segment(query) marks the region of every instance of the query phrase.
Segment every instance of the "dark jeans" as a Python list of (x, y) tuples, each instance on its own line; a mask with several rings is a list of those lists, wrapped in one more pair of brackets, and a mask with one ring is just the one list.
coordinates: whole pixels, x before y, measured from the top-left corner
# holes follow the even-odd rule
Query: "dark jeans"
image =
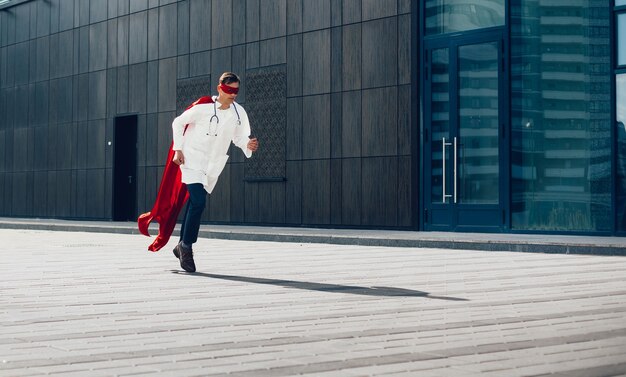
[(180, 240), (186, 244), (191, 245), (197, 241), (201, 217), (206, 204), (206, 199), (207, 193), (202, 184), (198, 183), (193, 184), (188, 184), (187, 189), (189, 193), (189, 197), (187, 206), (181, 227), (181, 235)]

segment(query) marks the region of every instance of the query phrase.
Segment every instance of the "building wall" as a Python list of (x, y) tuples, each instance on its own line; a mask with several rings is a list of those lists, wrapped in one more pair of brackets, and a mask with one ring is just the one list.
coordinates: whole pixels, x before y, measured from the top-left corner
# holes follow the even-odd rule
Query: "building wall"
[[(231, 159), (209, 201), (203, 220), (226, 223), (408, 227), (412, 225), (412, 183), (417, 167), (411, 166), (412, 128), (417, 127), (411, 117), (411, 43), (411, 0), (90, 0), (33, 0), (0, 10), (0, 216), (111, 219), (113, 172), (113, 126), (116, 115), (138, 113), (138, 214), (150, 210), (155, 198), (171, 137), (171, 122), (184, 106), (180, 101), (189, 83), (206, 82), (206, 94), (214, 93), (217, 79), (223, 71), (232, 70), (244, 79), (238, 102), (251, 111), (252, 131), (260, 137), (261, 150), (254, 161), (246, 161), (239, 150), (230, 150)], [(271, 95), (285, 116), (273, 123), (268, 121), (262, 96), (255, 97), (246, 88), (248, 81)], [(250, 178), (281, 158), (271, 169), (284, 171), (281, 180)], [(267, 78), (282, 74), (281, 87)]]

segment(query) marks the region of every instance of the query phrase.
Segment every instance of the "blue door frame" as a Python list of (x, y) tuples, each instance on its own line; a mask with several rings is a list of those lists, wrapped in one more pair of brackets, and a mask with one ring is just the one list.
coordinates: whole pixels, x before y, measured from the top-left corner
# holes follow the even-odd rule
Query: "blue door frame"
[[(507, 43), (505, 28), (500, 27), (453, 35), (424, 39), (422, 80), (424, 108), (423, 129), (423, 203), (424, 209), (423, 226), (425, 230), (497, 232), (509, 231), (510, 227), (510, 164), (509, 83)], [(480, 55), (481, 51), (492, 52), (491, 71), (487, 71), (479, 65), (489, 57)], [(491, 96), (478, 94), (472, 99), (471, 92), (480, 93), (483, 84), (492, 86)], [(474, 113), (483, 114), (496, 111), (496, 121)], [(459, 59), (469, 56), (469, 71)], [(481, 127), (480, 122), (488, 120), (491, 128)], [(481, 171), (485, 171), (489, 179), (481, 181)], [(472, 62), (476, 63), (476, 72), (472, 71)], [(468, 90), (468, 82), (476, 88)], [(472, 122), (478, 123), (476, 128), (472, 129)], [(494, 89), (494, 73), (497, 83)], [(497, 99), (492, 96), (497, 91)], [(484, 144), (493, 146), (483, 148)], [(470, 160), (478, 164), (473, 166)]]

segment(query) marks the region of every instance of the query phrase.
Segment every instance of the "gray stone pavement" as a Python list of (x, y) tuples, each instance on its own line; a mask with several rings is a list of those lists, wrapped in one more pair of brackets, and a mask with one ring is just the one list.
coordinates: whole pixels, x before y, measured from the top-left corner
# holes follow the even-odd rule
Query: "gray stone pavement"
[(171, 251), (174, 241), (157, 253), (145, 251), (149, 238), (134, 234), (104, 233), (101, 227), (95, 233), (25, 229), (0, 229), (0, 376), (145, 376), (458, 376), (626, 376), (626, 259), (622, 256), (576, 255), (425, 248), (247, 241), (203, 238), (194, 246), (198, 273), (183, 273)]

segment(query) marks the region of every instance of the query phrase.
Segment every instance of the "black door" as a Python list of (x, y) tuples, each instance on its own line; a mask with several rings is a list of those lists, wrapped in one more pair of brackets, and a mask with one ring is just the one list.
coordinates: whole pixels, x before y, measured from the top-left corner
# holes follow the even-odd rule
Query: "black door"
[(136, 176), (137, 154), (137, 115), (124, 116), (116, 117), (114, 131), (114, 163), (113, 172), (114, 178), (113, 201), (113, 221), (133, 221), (137, 219), (136, 206)]
[(507, 224), (508, 182), (508, 140), (506, 130), (506, 83), (503, 33), (476, 33), (471, 36), (454, 36), (427, 41), (425, 52), (424, 93), (425, 104), (424, 141), (424, 206), (425, 210), (424, 229), (431, 230), (500, 231)]

